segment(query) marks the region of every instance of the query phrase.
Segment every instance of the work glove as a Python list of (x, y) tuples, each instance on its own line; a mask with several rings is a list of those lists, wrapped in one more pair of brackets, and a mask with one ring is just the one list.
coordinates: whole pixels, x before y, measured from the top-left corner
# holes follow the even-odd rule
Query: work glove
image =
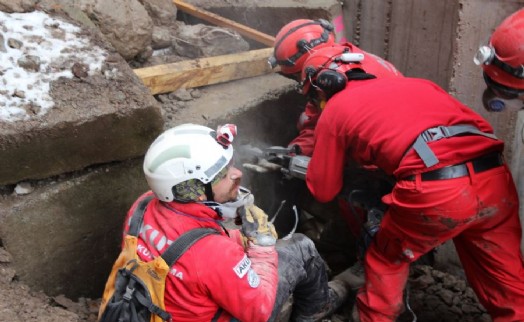
[(242, 222), (242, 226), (241, 230), (244, 236), (247, 238), (248, 244), (252, 244), (262, 246), (274, 246), (278, 237), (273, 224), (269, 222), (267, 214), (260, 208), (254, 205), (249, 205), (240, 209), (239, 213)]

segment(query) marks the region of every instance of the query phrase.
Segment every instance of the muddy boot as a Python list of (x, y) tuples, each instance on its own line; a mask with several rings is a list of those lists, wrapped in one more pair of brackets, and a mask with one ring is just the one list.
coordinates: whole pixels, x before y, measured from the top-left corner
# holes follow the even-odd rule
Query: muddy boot
[(333, 280), (328, 282), (329, 290), (329, 300), (322, 309), (318, 312), (312, 315), (296, 315), (291, 318), (291, 321), (298, 322), (314, 322), (321, 321), (335, 313), (342, 305), (347, 299), (349, 294), (349, 290), (346, 285), (346, 283), (339, 280)]
[(344, 282), (348, 288), (355, 290), (361, 288), (365, 284), (364, 271), (363, 267), (360, 261), (356, 261), (358, 262), (352, 266), (334, 277), (333, 280), (338, 280)]

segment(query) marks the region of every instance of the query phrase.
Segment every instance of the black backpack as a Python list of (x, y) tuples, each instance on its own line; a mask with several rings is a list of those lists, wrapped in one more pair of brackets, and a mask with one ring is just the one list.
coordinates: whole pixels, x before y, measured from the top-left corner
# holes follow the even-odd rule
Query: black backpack
[(165, 282), (166, 277), (171, 267), (187, 249), (200, 239), (211, 234), (219, 234), (217, 230), (210, 228), (199, 228), (188, 231), (177, 238), (162, 255), (149, 262), (142, 262), (136, 253), (138, 236), (142, 222), (145, 209), (153, 197), (149, 196), (141, 200), (132, 215), (129, 230), (124, 240), (124, 246), (114, 265), (106, 284), (98, 317), (100, 322), (152, 322), (171, 321), (171, 316), (165, 310), (164, 300)]

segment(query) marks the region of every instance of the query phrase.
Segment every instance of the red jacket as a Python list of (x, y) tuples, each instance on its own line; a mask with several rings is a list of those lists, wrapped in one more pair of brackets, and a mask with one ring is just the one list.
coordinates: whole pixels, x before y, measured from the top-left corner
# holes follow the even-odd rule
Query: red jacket
[[(267, 321), (272, 312), (278, 283), (277, 254), (274, 247), (250, 247), (244, 251), (238, 230), (230, 230), (230, 238), (217, 222), (221, 220), (215, 211), (205, 206), (195, 203), (184, 204), (173, 202), (165, 204), (154, 198), (147, 207), (139, 236), (137, 252), (141, 259), (147, 261), (165, 251), (170, 243), (183, 233), (193, 228), (206, 227), (215, 228), (223, 234), (207, 236), (197, 242), (188, 250), (181, 257), (173, 266), (166, 282), (165, 299), (166, 311), (171, 314), (174, 321), (211, 321), (219, 309), (223, 310), (218, 321), (230, 321), (233, 316), (242, 321)], [(139, 203), (135, 202), (128, 214), (125, 227), (126, 232), (129, 228), (129, 217)]]
[(308, 169), (306, 178), (308, 187), (317, 200), (326, 202), (334, 198), (343, 185), (343, 168), (347, 157), (351, 158), (362, 165), (376, 166), (389, 174), (394, 174), (397, 178), (462, 162), (490, 152), (503, 150), (503, 142), (476, 135), (467, 135), (454, 137), (428, 143), (440, 162), (428, 170), (413, 149), (407, 151), (420, 133), (431, 127), (464, 124), (474, 125), (483, 132), (493, 133), (493, 129), (487, 121), (444, 91), (434, 83), (421, 79), (397, 77), (348, 82), (346, 89), (334, 95), (326, 104), (315, 130), (315, 147)]
[[(301, 115), (297, 123), (297, 128), (299, 131), (299, 135), (288, 144), (288, 146), (298, 145), (301, 151), (301, 155), (311, 156), (313, 152), (314, 142), (314, 131), (322, 110), (322, 109), (311, 102), (308, 102), (305, 107), (305, 111)], [(377, 56), (362, 50), (351, 43), (343, 43), (342, 45), (351, 48), (351, 52), (358, 53), (363, 53), (365, 56), (365, 60), (370, 60), (374, 61), (373, 72), (377, 78), (402, 77), (404, 76), (397, 70), (393, 64)]]

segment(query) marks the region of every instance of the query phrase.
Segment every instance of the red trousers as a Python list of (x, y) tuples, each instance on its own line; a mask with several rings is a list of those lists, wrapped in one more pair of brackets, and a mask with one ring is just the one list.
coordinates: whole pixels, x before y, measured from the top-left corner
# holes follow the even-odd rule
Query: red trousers
[(513, 180), (509, 171), (505, 165), (475, 174), (469, 162), (470, 175), (454, 179), (430, 181), (421, 181), (418, 174), (415, 181), (399, 180), (391, 193), (383, 198), (389, 206), (374, 241), (368, 249), (365, 260), (366, 283), (357, 296), (357, 306), (362, 321), (393, 321), (401, 313), (404, 288), (409, 274), (409, 264), (430, 250), (452, 238), (465, 271), (469, 283), (494, 321), (524, 321), (524, 266), (520, 251), (521, 229), (518, 216), (518, 198)]

